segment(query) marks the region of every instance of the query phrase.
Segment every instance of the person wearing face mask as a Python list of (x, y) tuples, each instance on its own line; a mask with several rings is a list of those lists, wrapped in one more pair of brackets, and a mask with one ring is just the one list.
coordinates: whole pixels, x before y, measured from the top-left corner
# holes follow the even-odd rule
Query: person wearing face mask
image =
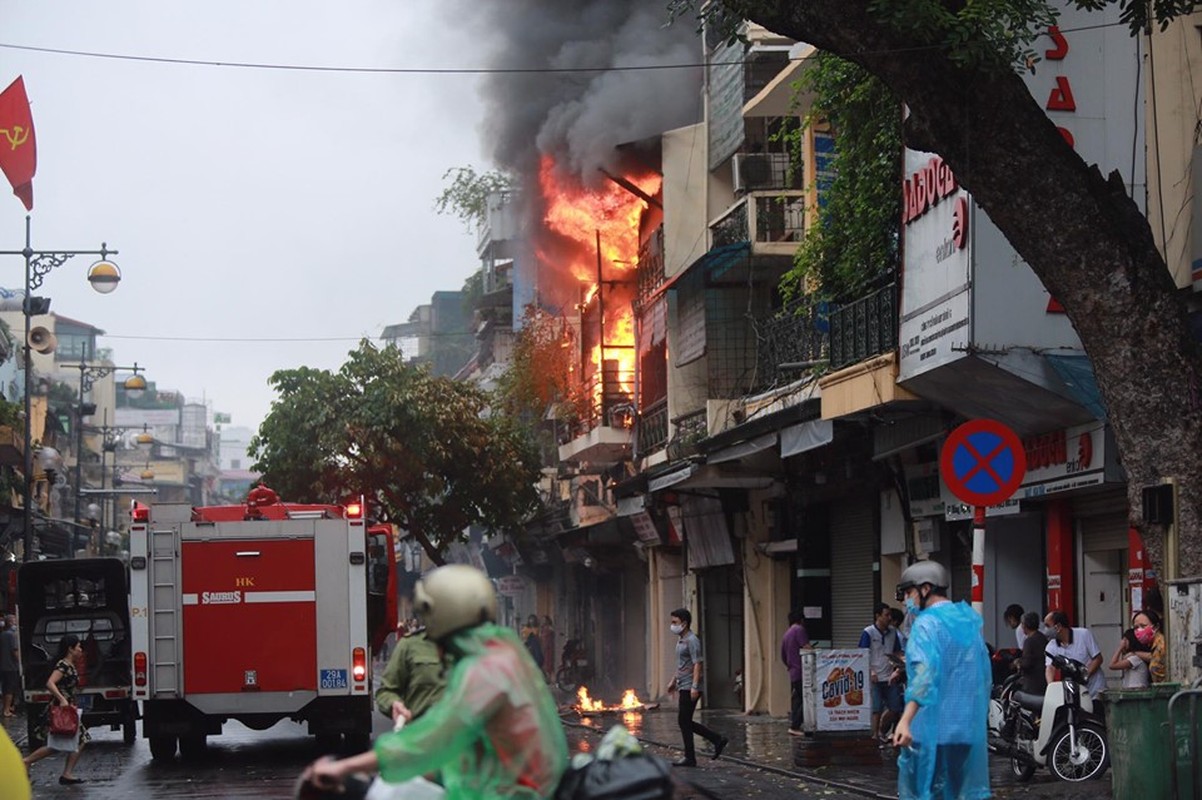
[(1044, 664), (1048, 637), (1039, 630), (1040, 617), (1035, 611), (1024, 613), (1021, 619), (1021, 626), (1025, 634), (1021, 656), (1013, 662), (1012, 669), (1018, 672), (1022, 675), (1020, 689), (1025, 693), (1039, 695), (1045, 694), (1047, 686)]
[(1101, 669), (1103, 658), (1099, 647), (1093, 635), (1087, 628), (1075, 628), (1070, 625), (1068, 615), (1063, 611), (1052, 611), (1045, 619), (1045, 623), (1052, 627), (1054, 634), (1046, 648), (1045, 671), (1047, 682), (1050, 684), (1056, 681), (1056, 670), (1052, 665), (1052, 657), (1057, 654), (1076, 661), (1085, 666), (1086, 680), (1086, 689), (1095, 701), (1106, 688), (1106, 681)]
[(1140, 637), (1136, 633), (1136, 628), (1125, 631), (1119, 645), (1114, 654), (1109, 665), (1110, 669), (1122, 672), (1122, 688), (1126, 689), (1135, 688), (1147, 688), (1150, 684), (1148, 665), (1140, 654), (1149, 651), (1149, 647), (1140, 641)]
[(679, 608), (670, 614), (670, 632), (679, 638), (676, 648), (677, 658), (677, 673), (668, 686), (668, 692), (678, 691), (679, 702), (678, 721), (682, 734), (685, 753), (684, 757), (674, 762), (674, 766), (693, 767), (697, 764), (695, 751), (694, 734), (700, 735), (713, 745), (712, 758), (717, 759), (729, 742), (727, 738), (693, 720), (693, 716), (701, 695), (703, 660), (700, 639), (690, 630), (691, 614), (687, 609)]
[(949, 574), (941, 563), (920, 560), (903, 571), (896, 595), (915, 616), (905, 653), (908, 677), (903, 714), (894, 731), (893, 744), (900, 749), (898, 760), (898, 800), (926, 800), (933, 797), (978, 800), (990, 797), (988, 753), (986, 741), (991, 669), (983, 634), (983, 618), (965, 602), (953, 603), (948, 598)]
[(1136, 654), (1147, 664), (1151, 683), (1161, 683), (1167, 680), (1166, 640), (1161, 630), (1161, 619), (1158, 613), (1149, 609), (1136, 614), (1133, 620), (1133, 631), (1135, 639), (1147, 649)]

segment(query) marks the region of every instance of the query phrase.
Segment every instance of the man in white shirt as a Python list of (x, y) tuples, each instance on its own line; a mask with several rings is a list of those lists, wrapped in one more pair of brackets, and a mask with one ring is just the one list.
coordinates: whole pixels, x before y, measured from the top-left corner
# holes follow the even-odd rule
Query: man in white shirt
[(1106, 689), (1106, 680), (1101, 671), (1102, 655), (1099, 647), (1091, 632), (1086, 628), (1075, 628), (1070, 626), (1067, 614), (1062, 611), (1055, 611), (1048, 614), (1044, 623), (1053, 629), (1054, 634), (1046, 648), (1045, 672), (1049, 685), (1055, 681), (1055, 669), (1052, 665), (1052, 657), (1057, 654), (1076, 661), (1085, 665), (1085, 672), (1087, 677), (1086, 688), (1092, 698), (1096, 700), (1099, 694)]

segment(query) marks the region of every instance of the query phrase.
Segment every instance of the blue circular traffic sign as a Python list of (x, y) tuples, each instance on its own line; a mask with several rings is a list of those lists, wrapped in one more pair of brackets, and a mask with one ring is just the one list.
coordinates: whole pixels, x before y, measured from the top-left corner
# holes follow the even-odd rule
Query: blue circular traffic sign
[(1015, 431), (995, 420), (979, 419), (961, 425), (950, 434), (941, 451), (940, 468), (944, 482), (956, 497), (965, 503), (976, 506), (989, 506), (998, 504), (1011, 497), (1022, 483), (1026, 469), (1025, 449)]

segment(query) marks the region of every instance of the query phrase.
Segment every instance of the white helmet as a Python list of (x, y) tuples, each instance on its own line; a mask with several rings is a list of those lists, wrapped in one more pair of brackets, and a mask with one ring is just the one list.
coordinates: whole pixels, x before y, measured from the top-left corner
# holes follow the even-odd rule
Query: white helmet
[(903, 599), (905, 594), (910, 588), (919, 587), (925, 584), (929, 584), (939, 590), (941, 594), (946, 591), (950, 584), (950, 578), (948, 572), (944, 566), (937, 562), (928, 560), (922, 560), (908, 566), (903, 572), (897, 585), (896, 598), (899, 601)]
[(453, 564), (436, 568), (422, 577), (417, 583), (414, 590), (415, 610), (425, 623), (427, 637), (435, 641), (444, 639), (455, 632), (487, 622), (495, 621), (497, 617), (497, 598), (492, 583), (483, 572), (471, 566)]

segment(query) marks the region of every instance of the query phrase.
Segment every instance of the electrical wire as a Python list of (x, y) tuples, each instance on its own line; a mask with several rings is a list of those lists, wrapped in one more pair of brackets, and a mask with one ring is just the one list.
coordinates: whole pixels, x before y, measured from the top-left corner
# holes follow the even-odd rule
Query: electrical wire
[[(593, 73), (651, 71), (698, 68), (751, 63), (747, 60), (724, 62), (687, 62), (670, 64), (582, 67), (384, 67), (276, 63), (272, 62), (228, 61), (193, 58), (179, 58), (28, 45), (11, 42), (0, 42), (0, 49), (46, 54), (98, 59), (158, 64), (280, 71), (362, 74), (401, 75), (447, 75)], [(943, 43), (908, 47), (856, 52), (855, 56), (896, 54), (942, 49)], [(1065, 33), (1107, 28), (1127, 24), (1122, 22), (1111, 22), (1061, 30)]]

